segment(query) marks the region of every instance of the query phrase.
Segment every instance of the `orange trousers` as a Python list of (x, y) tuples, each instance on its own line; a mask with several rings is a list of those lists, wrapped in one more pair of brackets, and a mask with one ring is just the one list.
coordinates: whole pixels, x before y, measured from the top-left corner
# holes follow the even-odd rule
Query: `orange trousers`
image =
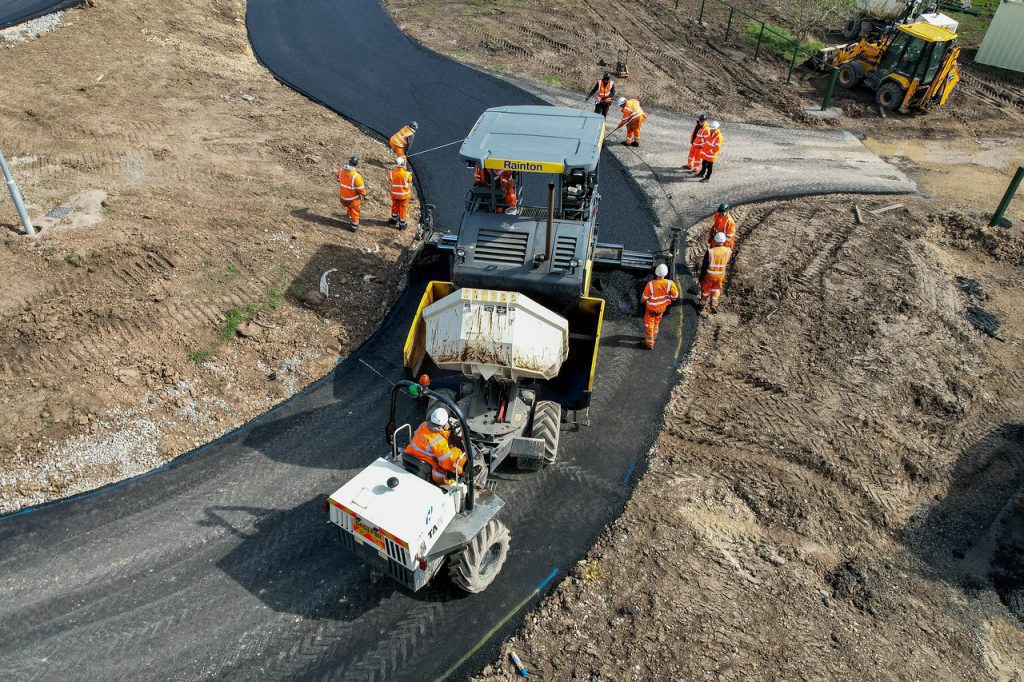
[(695, 173), (699, 172), (701, 168), (701, 145), (692, 144), (688, 156), (688, 165), (690, 170)]
[(408, 213), (409, 198), (398, 198), (392, 197), (391, 210), (391, 215), (392, 219), (398, 219), (405, 223)]
[(406, 157), (406, 151), (403, 147), (399, 147), (394, 145), (390, 145), (390, 142), (389, 145), (396, 157)]
[(635, 121), (626, 124), (626, 142), (630, 143), (635, 141), (639, 143), (640, 137), (640, 131), (642, 123), (641, 121)]
[(351, 220), (353, 224), (358, 224), (360, 218), (361, 200), (362, 197), (356, 197), (355, 199), (348, 201), (344, 199), (339, 199), (342, 206), (346, 211), (348, 218)]
[(724, 281), (724, 276), (706, 274), (701, 282), (700, 304), (707, 304), (709, 301), (712, 306), (717, 308), (719, 304), (719, 299)]
[(646, 307), (644, 317), (645, 345), (649, 348), (653, 349), (659, 331), (660, 323), (663, 317), (665, 311), (664, 307), (660, 310)]

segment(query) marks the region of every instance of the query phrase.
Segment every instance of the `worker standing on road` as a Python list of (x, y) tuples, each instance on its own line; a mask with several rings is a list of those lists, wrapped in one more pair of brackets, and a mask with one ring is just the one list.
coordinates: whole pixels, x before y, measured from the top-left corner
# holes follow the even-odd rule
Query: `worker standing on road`
[(611, 77), (611, 73), (605, 72), (600, 80), (598, 80), (592, 89), (584, 99), (584, 101), (589, 101), (593, 96), (595, 99), (595, 107), (594, 112), (607, 117), (610, 106), (615, 96), (615, 84)]
[(691, 143), (687, 162), (687, 166), (690, 171), (695, 174), (700, 171), (701, 163), (701, 150), (703, 143), (703, 137), (707, 134), (710, 124), (707, 120), (707, 114), (701, 113), (697, 119), (691, 137)]
[(622, 115), (622, 119), (616, 129), (626, 126), (627, 137), (622, 145), (639, 147), (640, 131), (642, 124), (647, 118), (637, 99), (628, 99), (624, 97), (620, 97), (617, 104), (621, 107)]
[(357, 168), (359, 160), (357, 156), (352, 156), (338, 173), (337, 177), (339, 184), (340, 203), (345, 209), (350, 224), (353, 230), (358, 229), (360, 217), (361, 199), (367, 192), (363, 179)]
[(703, 138), (701, 152), (702, 165), (697, 177), (701, 178), (701, 182), (705, 182), (709, 181), (713, 171), (713, 165), (717, 160), (721, 149), (722, 139), (722, 134), (720, 130), (720, 125), (718, 121), (713, 121), (710, 125), (707, 133)]
[(468, 457), (459, 449), (451, 447), (449, 443), (451, 433), (449, 413), (444, 407), (438, 407), (430, 414), (429, 419), (419, 426), (405, 450), (406, 454), (431, 465), (433, 482), (439, 486), (460, 475)]
[(412, 121), (390, 137), (389, 144), (396, 157), (408, 157), (418, 126), (417, 121)]
[(714, 238), (716, 234), (721, 233), (725, 234), (726, 238), (724, 245), (730, 249), (734, 249), (736, 236), (736, 224), (734, 219), (730, 213), (730, 205), (727, 203), (721, 203), (713, 216), (713, 220), (708, 237), (708, 245), (709, 249), (715, 247)]
[(642, 296), (642, 300), (645, 305), (644, 324), (645, 337), (644, 346), (648, 349), (653, 349), (659, 331), (660, 323), (664, 313), (672, 302), (678, 298), (679, 292), (674, 281), (667, 279), (669, 270), (667, 264), (659, 264), (655, 270), (655, 278), (645, 286)]
[(398, 225), (399, 229), (405, 229), (407, 225), (408, 206), (411, 197), (413, 177), (411, 172), (406, 169), (406, 158), (398, 157), (394, 165), (388, 172), (389, 189), (392, 202), (389, 223)]
[(706, 259), (706, 272), (702, 274), (699, 306), (702, 311), (710, 304), (711, 313), (718, 313), (719, 301), (723, 285), (727, 266), (732, 254), (732, 249), (725, 246), (726, 236), (724, 232), (718, 232), (714, 238), (714, 245), (708, 252)]

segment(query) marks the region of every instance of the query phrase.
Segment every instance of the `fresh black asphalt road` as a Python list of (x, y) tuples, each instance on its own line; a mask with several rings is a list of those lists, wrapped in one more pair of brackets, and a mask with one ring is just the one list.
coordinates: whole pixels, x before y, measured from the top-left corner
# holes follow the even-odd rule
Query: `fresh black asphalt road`
[(62, 0), (58, 2), (51, 0), (0, 0), (0, 28), (5, 28), (19, 24), (41, 16), (81, 4), (82, 0)]
[[(321, 500), (385, 450), (382, 435), (388, 386), (363, 360), (391, 379), (402, 377), (401, 349), (423, 283), (413, 280), (377, 333), (332, 373), (278, 409), (154, 474), (0, 520), (0, 670), (4, 678), (186, 679), (199, 678), (431, 679), (446, 673), (484, 638), (487, 643), (459, 665), (452, 678), (465, 678), (495, 658), (500, 640), (521, 622), (522, 613), (505, 620), (557, 568), (557, 581), (584, 555), (606, 525), (620, 513), (656, 435), (675, 375), (674, 365), (694, 335), (693, 309), (676, 310), (666, 319), (656, 352), (637, 350), (641, 320), (620, 306), (622, 277), (599, 278), (610, 298), (589, 428), (564, 428), (559, 463), (539, 473), (501, 471), (498, 492), (508, 503), (501, 516), (512, 531), (512, 552), (502, 574), (485, 594), (464, 597), (442, 583), (411, 595), (344, 553), (321, 507)], [(256, 55), (278, 77), (363, 126), (387, 135), (413, 117), (421, 124), (416, 146), (421, 150), (463, 137), (484, 107), (537, 101), (511, 86), (440, 57), (410, 42), (371, 0), (249, 0), (248, 27)], [(615, 161), (606, 157), (602, 171), (601, 238), (647, 248), (657, 243), (646, 203)], [(438, 224), (456, 225), (469, 176), (457, 161), (456, 146), (414, 158), (414, 168), (427, 200), (438, 205)]]

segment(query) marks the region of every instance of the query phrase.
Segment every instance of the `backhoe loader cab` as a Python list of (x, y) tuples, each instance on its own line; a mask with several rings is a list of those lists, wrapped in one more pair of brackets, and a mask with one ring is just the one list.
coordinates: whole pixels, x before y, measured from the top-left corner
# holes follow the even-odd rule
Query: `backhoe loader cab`
[(839, 67), (839, 86), (850, 88), (862, 83), (875, 91), (877, 103), (885, 109), (907, 113), (913, 110), (925, 110), (935, 103), (943, 106), (959, 80), (957, 35), (948, 29), (923, 22), (907, 25), (897, 25), (892, 32), (878, 41), (864, 40), (837, 48), (829, 56), (829, 63)]

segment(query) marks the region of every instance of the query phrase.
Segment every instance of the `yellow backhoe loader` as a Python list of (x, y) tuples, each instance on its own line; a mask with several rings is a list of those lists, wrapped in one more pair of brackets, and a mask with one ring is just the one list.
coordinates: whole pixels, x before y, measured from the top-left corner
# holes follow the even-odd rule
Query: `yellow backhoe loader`
[(877, 104), (888, 111), (897, 110), (903, 113), (928, 110), (933, 104), (944, 105), (961, 77), (957, 61), (960, 51), (956, 34), (947, 29), (923, 22), (907, 25), (895, 25), (893, 31), (876, 40), (862, 39), (858, 42), (823, 51), (824, 61), (839, 68), (838, 85), (844, 88), (852, 88), (862, 83), (874, 91)]

